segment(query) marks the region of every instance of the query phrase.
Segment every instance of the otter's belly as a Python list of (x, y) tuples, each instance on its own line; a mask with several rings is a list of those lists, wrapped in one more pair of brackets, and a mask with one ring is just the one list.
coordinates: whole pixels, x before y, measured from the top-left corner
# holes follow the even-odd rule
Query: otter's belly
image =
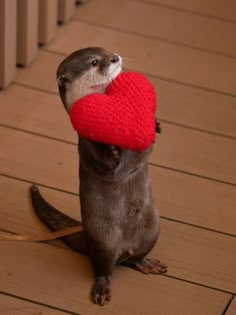
[(160, 226), (159, 214), (155, 207), (152, 211), (142, 218), (141, 222), (136, 222), (132, 226), (132, 221), (127, 227), (124, 227), (123, 234), (123, 238), (121, 243), (120, 241), (120, 254), (118, 258), (118, 262), (128, 259), (133, 256), (133, 257), (140, 256), (145, 256), (153, 248), (157, 241), (159, 234)]

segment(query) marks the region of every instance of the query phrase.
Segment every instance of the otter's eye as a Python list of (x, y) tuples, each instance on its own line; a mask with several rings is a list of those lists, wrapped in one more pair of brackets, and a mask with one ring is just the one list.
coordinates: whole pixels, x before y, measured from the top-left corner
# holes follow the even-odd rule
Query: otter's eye
[(91, 62), (92, 66), (94, 66), (94, 67), (98, 65), (98, 60), (96, 59)]

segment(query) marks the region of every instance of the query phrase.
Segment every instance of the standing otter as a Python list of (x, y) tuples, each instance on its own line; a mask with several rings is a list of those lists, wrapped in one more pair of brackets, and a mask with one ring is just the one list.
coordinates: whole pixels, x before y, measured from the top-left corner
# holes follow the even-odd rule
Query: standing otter
[[(63, 238), (64, 242), (70, 247), (79, 252), (90, 256), (95, 275), (95, 283), (92, 290), (92, 298), (95, 303), (102, 305), (111, 299), (111, 276), (114, 265), (118, 263), (138, 270), (144, 273), (163, 273), (167, 272), (167, 267), (158, 261), (145, 258), (157, 241), (159, 233), (159, 214), (153, 202), (151, 193), (147, 159), (152, 150), (152, 147), (144, 151), (136, 152), (121, 149), (110, 145), (94, 142), (79, 136), (79, 144), (80, 164), (79, 168), (80, 184), (80, 197), (83, 231)], [(104, 93), (107, 87), (121, 71), (123, 61), (119, 55), (108, 52), (102, 48), (95, 47), (82, 49), (71, 54), (58, 66), (57, 79), (60, 95), (67, 112), (71, 110), (73, 104), (79, 99), (89, 94), (95, 93)], [(31, 191), (33, 206), (40, 219), (54, 231), (68, 227), (77, 225), (81, 223), (61, 213), (46, 202), (41, 196), (37, 187), (32, 186)], [(158, 123), (156, 131), (160, 131)]]

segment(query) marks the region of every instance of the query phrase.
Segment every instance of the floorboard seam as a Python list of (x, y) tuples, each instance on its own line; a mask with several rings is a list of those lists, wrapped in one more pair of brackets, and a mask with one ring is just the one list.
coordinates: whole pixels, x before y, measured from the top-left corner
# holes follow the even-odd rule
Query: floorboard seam
[(217, 90), (210, 88), (204, 87), (206, 86), (201, 86), (194, 84), (189, 83), (181, 81), (156, 75), (150, 74), (146, 72), (142, 71), (142, 73), (150, 77), (156, 78), (161, 80), (164, 81), (180, 85), (187, 87), (189, 87), (201, 90), (212, 93), (218, 94), (224, 96), (235, 98), (236, 98), (236, 94), (231, 93)]
[[(157, 115), (159, 117), (157, 117), (160, 122), (166, 123), (177, 126), (187, 129), (193, 130), (204, 133), (209, 134), (214, 136), (226, 138), (232, 140), (236, 140), (236, 136), (233, 136), (220, 133), (208, 130), (195, 127), (191, 126), (176, 122), (163, 119)], [(162, 105), (165, 106), (165, 104)]]
[(148, 3), (148, 4), (161, 7), (178, 11), (183, 12), (185, 12), (194, 15), (204, 17), (229, 23), (236, 24), (236, 20), (235, 20), (228, 18), (224, 18), (219, 16), (207, 14), (195, 11), (189, 10), (191, 9), (186, 9), (179, 7), (173, 6), (166, 4), (150, 1), (152, 0), (135, 0), (142, 3)]
[[(179, 169), (177, 169), (173, 167), (162, 165), (157, 163), (149, 162), (148, 164), (153, 166), (161, 168), (170, 170), (176, 172), (192, 176), (200, 178), (207, 180), (216, 182), (227, 185), (234, 186), (236, 185), (236, 183), (228, 181), (221, 180), (216, 178), (214, 178), (199, 174)], [(77, 146), (77, 143), (64, 140), (57, 138), (52, 137), (42, 134), (30, 131), (15, 127), (7, 125), (0, 123), (0, 127), (1, 127), (14, 130), (20, 132), (32, 135), (39, 137), (44, 138), (61, 143), (63, 143), (68, 144), (73, 146)]]
[[(230, 139), (232, 140), (236, 140), (236, 136), (229, 135), (205, 129), (199, 128), (192, 126), (169, 120), (164, 119), (158, 116), (158, 119), (160, 122), (164, 122), (173, 125), (197, 131), (204, 133), (210, 134), (212, 135)], [(14, 81), (14, 85), (22, 87), (26, 89), (31, 89), (39, 92), (46, 93), (57, 96), (59, 96), (58, 93), (54, 92), (44, 89), (37, 88), (33, 86), (23, 84), (15, 82)], [(9, 126), (5, 124), (4, 124), (1, 124), (7, 127)], [(165, 106), (165, 104), (162, 105)], [(56, 139), (58, 138), (53, 138)]]
[[(233, 292), (215, 287), (208, 285), (200, 283), (186, 279), (182, 278), (167, 274), (162, 274), (161, 276), (179, 281), (183, 281), (183, 282), (202, 287), (216, 291), (232, 295), (233, 297), (236, 292)], [(44, 242), (40, 242), (42, 244), (43, 244), (59, 248), (65, 250), (74, 251), (68, 247), (60, 246), (52, 243), (46, 242), (42, 241)], [(8, 233), (12, 233), (12, 232), (4, 230), (2, 230), (3, 231)], [(77, 252), (78, 256), (79, 255), (85, 256), (81, 254)], [(123, 266), (121, 266), (125, 268), (127, 267)], [(1, 294), (2, 294), (1, 290), (0, 293)], [(15, 234), (14, 232), (13, 234)], [(0, 230), (1, 232), (1, 229)]]
[(13, 130), (24, 133), (32, 135), (39, 137), (44, 138), (58, 142), (67, 144), (75, 146), (77, 146), (77, 143), (75, 142), (70, 141), (58, 138), (52, 136), (48, 136), (48, 135), (36, 132), (31, 131), (29, 130), (16, 127), (2, 123), (0, 123), (0, 127), (1, 127)]
[[(209, 134), (218, 137), (226, 138), (232, 140), (236, 140), (236, 136), (232, 136), (215, 132), (208, 130), (195, 127), (194, 127), (180, 123), (164, 119), (157, 115), (158, 116), (157, 118), (160, 122), (165, 123), (183, 128), (192, 130), (206, 134)], [(16, 127), (13, 126), (8, 124), (0, 123), (0, 126), (7, 128), (16, 130), (24, 132), (31, 134), (41, 136), (50, 139), (54, 140), (59, 141), (70, 144), (76, 144), (76, 143), (71, 141), (65, 140), (55, 137), (50, 136), (45, 134), (34, 132), (30, 130)], [(31, 89), (31, 87), (29, 86), (25, 88)], [(43, 91), (41, 90), (40, 92), (42, 92)], [(48, 92), (44, 91), (43, 92), (47, 92), (46, 93)]]
[[(133, 31), (126, 29), (121, 29), (118, 27), (116, 27), (109, 25), (109, 29), (112, 30), (122, 33), (127, 34), (134, 35), (140, 37), (146, 38), (169, 44), (177, 46), (184, 47), (189, 49), (196, 50), (201, 52), (205, 52), (211, 54), (233, 59), (236, 59), (236, 55), (234, 55), (223, 53), (213, 50), (192, 45), (191, 45), (181, 42), (167, 39), (162, 37), (149, 35)], [(78, 18), (76, 17), (72, 20), (77, 23), (82, 23), (88, 25), (92, 25), (103, 28), (107, 29), (108, 25), (91, 21), (91, 22), (87, 20), (80, 17)]]
[[(166, 166), (151, 162), (149, 162), (148, 165), (149, 165), (163, 169), (166, 169), (170, 171), (179, 173), (195, 177), (210, 181), (215, 182), (226, 185), (235, 187), (236, 185), (235, 183), (233, 183), (221, 180), (215, 178), (211, 178), (206, 176), (190, 172), (179, 169), (174, 168), (167, 166)], [(0, 175), (7, 177), (19, 179), (20, 180), (21, 178), (16, 177), (18, 176), (13, 176), (8, 174), (2, 173), (0, 173)], [(22, 179), (22, 180), (33, 184), (38, 184), (45, 187), (51, 187), (44, 184), (40, 184), (36, 182), (33, 182), (28, 180)], [(51, 139), (54, 141), (62, 142), (62, 143), (64, 142), (56, 139)], [(25, 132), (21, 130), (19, 130), (22, 132)], [(63, 190), (58, 189), (58, 190), (63, 191)], [(36, 136), (40, 136), (38, 135), (36, 134)], [(72, 144), (75, 145), (77, 144)], [(1, 127), (1, 123), (0, 125)]]
[(159, 164), (151, 162), (148, 163), (148, 164), (153, 166), (158, 167), (165, 169), (166, 169), (180, 173), (200, 178), (211, 181), (216, 182), (227, 185), (231, 186), (235, 186), (236, 184), (236, 183), (229, 182), (217, 179), (218, 178), (213, 178), (198, 174), (186, 171), (179, 169), (174, 168), (172, 167), (166, 166)]
[(75, 196), (80, 196), (76, 193), (72, 192), (55, 187), (46, 185), (41, 183), (35, 182), (25, 179), (14, 176), (8, 175), (9, 174), (0, 173), (0, 176), (8, 178), (22, 182), (27, 183), (31, 185), (34, 184), (39, 186), (42, 187), (49, 189), (50, 189), (60, 192), (68, 194)]
[(234, 293), (230, 298), (223, 311), (221, 315), (226, 315), (224, 314), (228, 315), (226, 314), (235, 296)]
[[(16, 81), (14, 81), (12, 85), (14, 85), (22, 87), (27, 89), (31, 89), (39, 92), (42, 92), (57, 96), (59, 97), (59, 95), (57, 92), (55, 92), (48, 90), (40, 88), (34, 86), (21, 83), (20, 83)], [(57, 99), (61, 100), (59, 98)]]
[[(231, 93), (217, 90), (210, 88), (205, 87), (194, 84), (188, 83), (181, 81), (156, 75), (143, 71), (138, 71), (150, 77), (160, 79), (160, 80), (168, 82), (173, 83), (184, 86), (198, 89), (212, 93), (213, 93), (234, 98), (236, 97), (236, 94)], [(66, 57), (69, 54), (64, 53), (54, 50), (46, 48), (43, 48), (42, 51), (50, 54), (62, 56)], [(136, 71), (131, 68), (125, 67), (124, 66), (123, 70), (128, 71)]]
[(236, 238), (236, 235), (234, 234), (229, 233), (213, 229), (202, 226), (201, 226), (194, 224), (179, 220), (171, 218), (169, 218), (165, 216), (159, 216), (163, 219), (169, 221), (178, 223), (189, 226), (200, 229), (205, 230), (211, 232), (217, 233), (225, 236)]
[(73, 312), (68, 310), (57, 307), (47, 304), (30, 299), (22, 297), (17, 295), (2, 291), (0, 291), (0, 294), (3, 295), (13, 298), (14, 298), (27, 302), (41, 306), (49, 308), (57, 311), (67, 313), (65, 314), (78, 315), (82, 315), (79, 313)]
[[(211, 232), (223, 235), (228, 237), (232, 237), (235, 238), (236, 236), (235, 234), (225, 232), (217, 230), (202, 226), (194, 224), (176, 219), (171, 218), (164, 216), (161, 215), (160, 217), (164, 220), (174, 222), (192, 227), (197, 228)], [(53, 190), (67, 194), (74, 196), (79, 197), (79, 194), (74, 193), (69, 191), (64, 190), (51, 186), (44, 185), (39, 183), (33, 183), (41, 187)], [(13, 180), (14, 180), (26, 183), (32, 184), (32, 182), (24, 179), (13, 176), (8, 175), (0, 173), (0, 176), (12, 179)], [(11, 233), (13, 232), (7, 231), (5, 231)]]
[(234, 292), (233, 292), (226, 290), (218, 288), (203, 284), (193, 281), (182, 278), (181, 278), (174, 276), (166, 274), (161, 275), (164, 277), (165, 277), (181, 281), (202, 287), (209, 289), (210, 289), (220, 292), (233, 295), (236, 293)]

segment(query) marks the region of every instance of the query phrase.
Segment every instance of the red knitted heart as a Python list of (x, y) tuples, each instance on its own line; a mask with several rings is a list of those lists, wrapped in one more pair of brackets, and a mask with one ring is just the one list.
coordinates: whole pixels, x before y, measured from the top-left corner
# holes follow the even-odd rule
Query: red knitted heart
[(124, 72), (117, 76), (108, 87), (105, 94), (91, 94), (81, 99), (74, 104), (70, 113), (71, 121), (75, 130), (81, 135), (93, 141), (114, 145), (124, 149), (129, 149), (135, 151), (145, 150), (155, 141), (155, 124), (156, 96), (154, 88), (145, 76), (138, 73), (128, 72)]

